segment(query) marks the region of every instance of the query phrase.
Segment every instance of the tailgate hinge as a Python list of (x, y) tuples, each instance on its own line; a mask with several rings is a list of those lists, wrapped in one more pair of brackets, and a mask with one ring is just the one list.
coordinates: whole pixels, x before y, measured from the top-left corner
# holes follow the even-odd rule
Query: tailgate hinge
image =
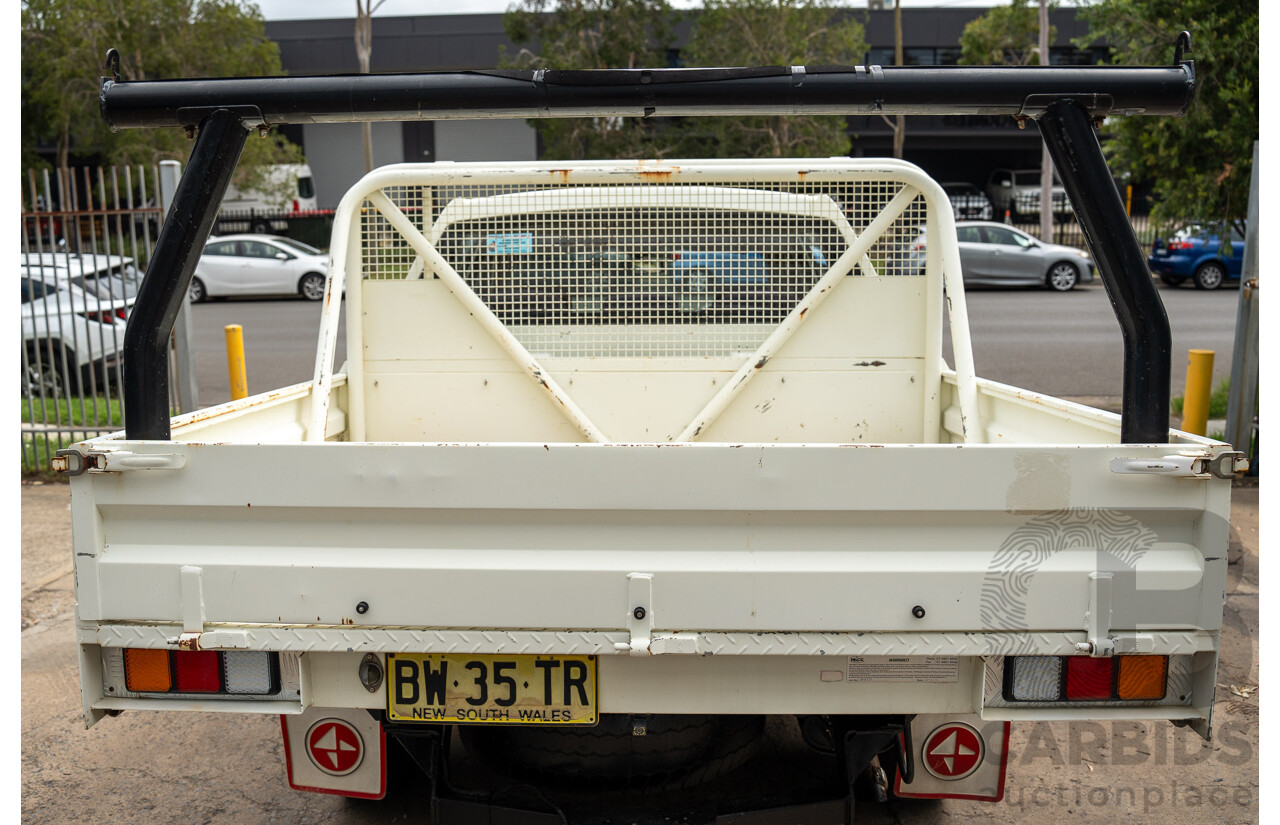
[(1155, 475), (1182, 478), (1212, 478), (1233, 479), (1237, 473), (1249, 470), (1249, 462), (1241, 451), (1226, 451), (1214, 456), (1206, 454), (1174, 455), (1154, 459), (1140, 458), (1115, 458), (1110, 461), (1110, 468), (1113, 473), (1124, 474)]
[(650, 654), (650, 642), (653, 626), (652, 582), (653, 574), (645, 573), (629, 573), (627, 577), (628, 581), (628, 626), (631, 641), (615, 643), (615, 649), (638, 656)]
[(1115, 654), (1115, 640), (1110, 637), (1110, 627), (1112, 616), (1112, 597), (1113, 573), (1107, 572), (1095, 572), (1090, 574), (1090, 589), (1089, 610), (1086, 620), (1086, 630), (1088, 641), (1076, 644), (1077, 649), (1094, 657), (1107, 657)]

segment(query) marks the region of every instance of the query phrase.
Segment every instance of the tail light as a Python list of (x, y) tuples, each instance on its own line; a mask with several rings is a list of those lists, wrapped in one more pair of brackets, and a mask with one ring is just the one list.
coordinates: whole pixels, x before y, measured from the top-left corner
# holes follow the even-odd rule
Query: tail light
[(279, 668), (276, 654), (263, 651), (177, 651), (142, 649), (124, 649), (126, 689), (136, 693), (214, 694), (235, 695), (268, 695), (280, 692)]
[(912, 249), (913, 251), (918, 252), (924, 251), (926, 247), (926, 243), (920, 242), (913, 244)]
[(85, 312), (83, 316), (92, 321), (103, 324), (113, 324), (116, 319), (123, 320), (127, 320), (127, 313), (124, 307), (118, 307), (113, 310), (111, 309)]
[(211, 651), (179, 651), (174, 654), (174, 663), (176, 674), (176, 690), (182, 693), (215, 693), (219, 691), (221, 684), (218, 653)]
[(1156, 655), (1129, 655), (1109, 658), (1096, 658), (1085, 656), (1022, 656), (1006, 658), (1005, 698), (1014, 701), (1070, 704), (1075, 702), (1122, 701), (1157, 701), (1165, 698), (1168, 673), (1168, 657)]
[(168, 692), (172, 686), (172, 674), (168, 650), (126, 649), (124, 653), (126, 688), (135, 692)]
[(1111, 698), (1114, 678), (1114, 659), (1108, 658), (1072, 657), (1067, 659), (1066, 697), (1069, 701), (1092, 700), (1105, 700)]
[(1169, 250), (1175, 250), (1184, 251), (1192, 249), (1193, 245), (1190, 241), (1171, 241), (1168, 245)]
[(295, 198), (293, 199), (293, 203), (292, 212), (298, 212), (300, 207), (299, 200)]

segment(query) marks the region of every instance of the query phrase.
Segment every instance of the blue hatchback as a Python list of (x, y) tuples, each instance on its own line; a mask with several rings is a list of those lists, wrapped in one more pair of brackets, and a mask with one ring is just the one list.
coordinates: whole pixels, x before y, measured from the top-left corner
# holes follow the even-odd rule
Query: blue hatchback
[(1190, 278), (1199, 289), (1216, 289), (1229, 280), (1238, 282), (1241, 276), (1244, 248), (1244, 240), (1234, 228), (1228, 230), (1228, 242), (1223, 244), (1217, 231), (1197, 225), (1191, 225), (1175, 233), (1167, 243), (1160, 238), (1155, 241), (1148, 260), (1150, 269), (1167, 285), (1177, 287)]

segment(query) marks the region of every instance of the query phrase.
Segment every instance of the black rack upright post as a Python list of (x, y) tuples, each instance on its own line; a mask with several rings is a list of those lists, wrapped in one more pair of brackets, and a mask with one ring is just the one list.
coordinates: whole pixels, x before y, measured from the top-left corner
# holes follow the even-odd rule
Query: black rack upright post
[(1122, 332), (1124, 351), (1121, 439), (1123, 443), (1163, 443), (1168, 441), (1172, 343), (1168, 318), (1110, 172), (1088, 113), (1075, 100), (1054, 101), (1037, 121), (1100, 272)]
[(123, 347), (124, 367), (123, 397), (126, 437), (132, 440), (170, 440), (168, 344), (181, 304), (248, 135), (240, 117), (226, 110), (215, 110), (202, 120), (189, 163), (179, 182), (170, 211), (166, 216), (126, 328)]

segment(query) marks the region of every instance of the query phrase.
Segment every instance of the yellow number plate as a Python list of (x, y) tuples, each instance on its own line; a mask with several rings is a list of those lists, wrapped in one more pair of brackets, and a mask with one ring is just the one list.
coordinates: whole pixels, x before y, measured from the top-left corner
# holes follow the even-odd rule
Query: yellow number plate
[(597, 720), (597, 664), (595, 656), (562, 656), (435, 654), (397, 654), (387, 654), (387, 708), (390, 721), (416, 721), (452, 723), (594, 725)]

